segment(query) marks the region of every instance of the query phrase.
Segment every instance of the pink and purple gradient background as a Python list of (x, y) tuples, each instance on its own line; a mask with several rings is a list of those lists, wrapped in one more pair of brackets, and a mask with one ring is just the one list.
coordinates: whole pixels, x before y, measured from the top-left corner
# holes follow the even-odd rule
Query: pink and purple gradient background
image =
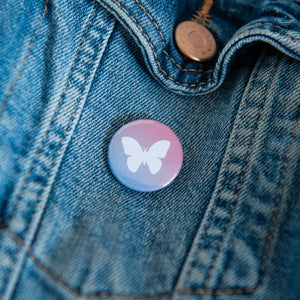
[[(146, 192), (158, 190), (170, 184), (178, 174), (182, 166), (183, 158), (183, 150), (180, 141), (174, 132), (167, 126), (157, 121), (151, 120), (136, 120), (125, 125), (118, 130), (112, 138), (109, 146), (108, 155), (109, 164), (112, 172), (118, 180), (126, 186), (134, 190)], [(171, 144), (165, 157), (161, 159), (163, 165), (157, 174), (151, 174), (147, 165), (141, 164), (136, 173), (132, 173), (128, 168), (127, 161), (128, 156), (124, 153), (124, 149), (121, 140), (125, 136), (133, 138), (138, 142), (143, 149), (145, 148), (149, 149), (155, 142), (162, 140), (168, 140)]]

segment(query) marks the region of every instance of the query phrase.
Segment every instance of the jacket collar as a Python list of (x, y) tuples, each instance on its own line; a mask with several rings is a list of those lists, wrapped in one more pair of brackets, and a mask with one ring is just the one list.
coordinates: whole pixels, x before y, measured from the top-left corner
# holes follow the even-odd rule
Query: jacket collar
[(217, 88), (223, 81), (228, 72), (231, 61), (238, 50), (248, 44), (260, 41), (270, 44), (287, 55), (300, 60), (300, 30), (299, 17), (295, 12), (299, 11), (298, 5), (292, 1), (281, 0), (276, 2), (276, 7), (273, 1), (262, 1), (251, 0), (243, 1), (215, 0), (210, 12), (210, 17), (209, 29), (216, 39), (217, 45), (217, 54), (211, 61), (203, 63), (190, 62), (178, 50), (174, 41), (174, 30), (181, 21), (189, 20), (196, 11), (202, 9), (203, 1), (164, 0), (160, 1), (130, 0), (96, 0), (118, 19), (129, 31), (142, 51), (148, 68), (155, 78), (168, 89), (181, 94), (201, 94), (209, 92)]

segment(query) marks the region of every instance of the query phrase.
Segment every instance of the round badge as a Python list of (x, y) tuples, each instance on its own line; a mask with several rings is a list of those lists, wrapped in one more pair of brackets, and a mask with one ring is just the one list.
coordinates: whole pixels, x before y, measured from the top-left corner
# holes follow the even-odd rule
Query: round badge
[(157, 121), (151, 120), (137, 120), (129, 123), (120, 128), (113, 136), (108, 149), (108, 161), (112, 172), (119, 181), (126, 186), (136, 191), (149, 192), (158, 190), (163, 188), (170, 184), (177, 176), (182, 166), (183, 158), (183, 150), (180, 141), (174, 132), (167, 126)]
[(212, 59), (216, 52), (216, 43), (214, 38), (208, 29), (202, 25), (196, 22), (190, 21), (184, 21), (178, 25), (175, 31), (175, 38), (177, 45), (181, 52), (189, 58), (193, 60), (203, 62), (201, 61), (206, 61)]

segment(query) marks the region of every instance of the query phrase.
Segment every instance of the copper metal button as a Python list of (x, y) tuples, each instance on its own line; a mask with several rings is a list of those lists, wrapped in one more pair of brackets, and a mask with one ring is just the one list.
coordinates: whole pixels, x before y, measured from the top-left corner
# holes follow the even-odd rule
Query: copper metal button
[(216, 52), (216, 43), (214, 38), (210, 32), (202, 25), (198, 23), (191, 21), (187, 21), (180, 23), (177, 27), (175, 31), (175, 37), (177, 45), (182, 53), (192, 60), (199, 61), (206, 61), (212, 59)]

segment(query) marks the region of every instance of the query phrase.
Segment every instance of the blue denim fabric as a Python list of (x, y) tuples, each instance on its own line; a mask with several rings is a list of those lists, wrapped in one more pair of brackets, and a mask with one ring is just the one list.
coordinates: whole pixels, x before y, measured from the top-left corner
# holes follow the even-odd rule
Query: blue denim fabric
[[(178, 51), (173, 38), (175, 26), (201, 9), (204, 1), (86, 0), (79, 1), (59, 0), (10, 0), (0, 7), (0, 151), (2, 158), (0, 162), (0, 299), (140, 299), (181, 300), (298, 299), (300, 292), (300, 150), (300, 99), (299, 95), (300, 25), (300, 7), (297, 1), (214, 0), (209, 27), (217, 42), (217, 53), (214, 59), (205, 63), (190, 62)], [(170, 186), (157, 192), (143, 193), (130, 190), (117, 181), (109, 169), (107, 158), (107, 148), (113, 134), (123, 125), (134, 119), (155, 119), (167, 125), (177, 134), (183, 146), (184, 162), (180, 174)]]

